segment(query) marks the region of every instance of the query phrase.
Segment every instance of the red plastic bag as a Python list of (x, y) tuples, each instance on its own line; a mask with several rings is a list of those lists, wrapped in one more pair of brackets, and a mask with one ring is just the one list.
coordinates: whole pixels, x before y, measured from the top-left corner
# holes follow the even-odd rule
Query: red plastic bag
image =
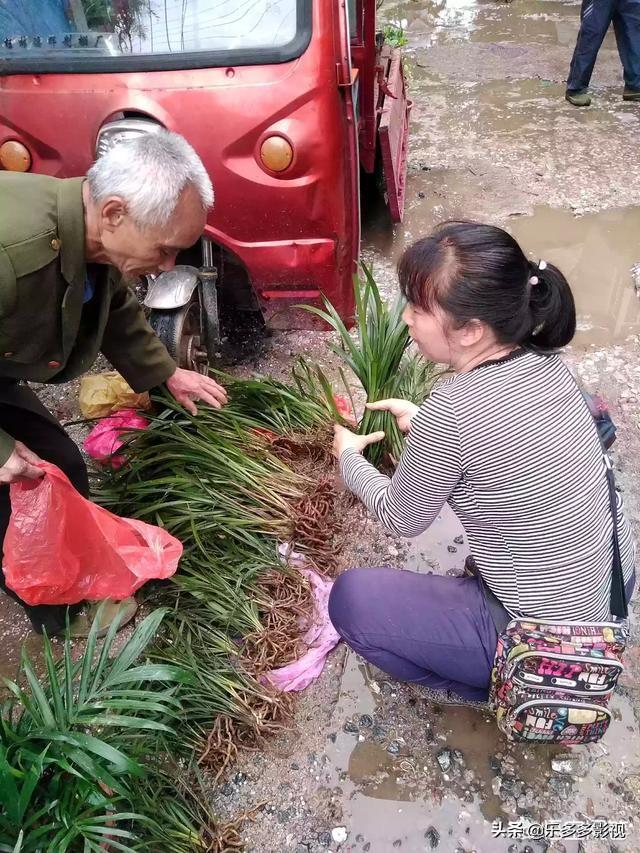
[(83, 443), (83, 447), (89, 456), (101, 462), (108, 462), (114, 468), (120, 468), (125, 461), (124, 455), (116, 455), (123, 443), (121, 436), (123, 432), (133, 429), (144, 429), (149, 425), (149, 421), (132, 409), (123, 409), (108, 417), (104, 418), (95, 425)]
[(28, 604), (74, 604), (83, 600), (122, 599), (131, 595), (151, 578), (168, 578), (175, 573), (183, 548), (178, 540), (162, 529), (137, 520), (118, 517), (86, 499), (76, 491), (64, 473), (54, 465), (44, 462), (45, 476), (38, 480), (24, 480), (10, 485), (12, 513), (4, 542), (4, 570), (7, 586)]

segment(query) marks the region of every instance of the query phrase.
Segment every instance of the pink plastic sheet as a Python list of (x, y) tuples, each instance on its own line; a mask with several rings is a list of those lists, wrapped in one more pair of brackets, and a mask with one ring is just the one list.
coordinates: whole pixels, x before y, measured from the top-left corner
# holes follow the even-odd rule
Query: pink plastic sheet
[[(313, 605), (312, 623), (303, 638), (308, 650), (297, 660), (266, 675), (265, 679), (280, 691), (287, 692), (303, 690), (321, 674), (328, 654), (337, 644), (340, 639), (330, 620), (328, 612), (328, 601), (333, 582), (325, 579), (307, 565), (303, 556), (294, 552), (288, 556), (288, 563), (296, 568), (311, 582), (314, 607)], [(284, 557), (285, 548), (280, 548), (281, 553)]]

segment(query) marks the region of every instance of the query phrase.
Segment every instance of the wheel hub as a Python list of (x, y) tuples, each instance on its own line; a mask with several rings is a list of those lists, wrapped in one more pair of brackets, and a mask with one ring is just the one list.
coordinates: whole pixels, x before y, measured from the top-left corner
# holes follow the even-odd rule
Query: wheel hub
[(208, 371), (209, 361), (207, 352), (201, 345), (201, 340), (200, 335), (194, 334), (190, 334), (182, 338), (183, 350), (183, 363), (190, 367), (188, 368), (205, 375)]

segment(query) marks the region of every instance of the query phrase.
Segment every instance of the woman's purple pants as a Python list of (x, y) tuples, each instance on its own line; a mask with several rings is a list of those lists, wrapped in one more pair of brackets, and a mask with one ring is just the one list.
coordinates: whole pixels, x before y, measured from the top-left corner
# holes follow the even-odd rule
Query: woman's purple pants
[(395, 678), (442, 690), (449, 690), (466, 699), (483, 700), (487, 698), (497, 639), (497, 634), (478, 577), (454, 577), (423, 574), (382, 567), (352, 569), (339, 576), (334, 584), (329, 601), (329, 615), (335, 628), (348, 645), (364, 658)]

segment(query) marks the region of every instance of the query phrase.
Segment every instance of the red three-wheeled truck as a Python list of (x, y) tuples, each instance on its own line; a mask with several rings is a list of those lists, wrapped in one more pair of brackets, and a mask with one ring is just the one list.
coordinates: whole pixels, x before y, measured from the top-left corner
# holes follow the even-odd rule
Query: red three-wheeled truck
[(216, 200), (200, 244), (178, 259), (178, 267), (150, 281), (146, 299), (154, 326), (182, 365), (203, 369), (219, 337), (218, 299), (236, 308), (259, 310), (271, 328), (309, 328), (314, 316), (295, 307), (301, 303), (319, 304), (321, 293), (330, 299), (347, 322), (353, 313), (353, 277), (360, 252), (360, 174), (378, 174), (393, 221), (402, 218), (409, 109), (399, 50), (386, 43), (376, 25), (376, 0), (5, 0), (0, 7), (0, 168), (44, 173), (64, 177), (84, 174), (95, 157), (121, 140), (164, 127), (184, 135), (199, 153), (214, 183)]

